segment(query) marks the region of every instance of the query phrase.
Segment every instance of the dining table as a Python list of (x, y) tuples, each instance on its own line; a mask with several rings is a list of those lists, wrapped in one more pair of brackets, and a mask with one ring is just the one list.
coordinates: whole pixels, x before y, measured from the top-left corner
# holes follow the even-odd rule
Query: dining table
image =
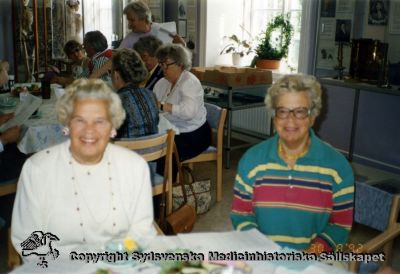
[[(64, 126), (58, 122), (55, 107), (57, 100), (57, 98), (63, 94), (63, 88), (57, 84), (51, 84), (51, 94), (50, 99), (41, 99), (42, 102), (36, 112), (34, 112), (32, 116), (21, 125), (22, 131), (21, 136), (17, 144), (18, 149), (23, 153), (28, 155), (34, 153), (65, 141), (68, 137), (63, 134), (63, 130)], [(0, 114), (3, 114), (15, 111), (21, 99), (12, 95), (11, 93), (7, 93), (3, 94), (0, 94)], [(179, 134), (179, 129), (177, 128), (165, 118), (164, 113), (160, 113), (158, 128), (160, 133), (172, 128), (177, 134)], [(15, 84), (14, 88), (32, 86), (32, 85), (40, 87), (40, 83), (21, 83)]]
[[(11, 272), (12, 274), (29, 273), (123, 273), (129, 274), (134, 273), (188, 273), (205, 274), (209, 273), (218, 274), (299, 274), (313, 273), (326, 274), (349, 274), (347, 270), (339, 265), (334, 265), (316, 260), (290, 260), (278, 259), (286, 254), (292, 254), (296, 251), (283, 248), (267, 238), (256, 229), (246, 231), (203, 232), (180, 234), (173, 236), (158, 235), (154, 237), (145, 238), (145, 240), (138, 241), (142, 247), (139, 251), (131, 252), (132, 255), (117, 261), (111, 262), (104, 257), (96, 261), (94, 254), (101, 254), (108, 250), (106, 246), (100, 247), (92, 244), (80, 247), (80, 251), (72, 251), (66, 256), (60, 256), (55, 259), (49, 259), (46, 268), (38, 267), (36, 258), (25, 263)], [(277, 260), (266, 260), (244, 259), (240, 260), (233, 258), (233, 255), (257, 254), (278, 254)], [(212, 258), (216, 253), (223, 257), (231, 254), (232, 258), (224, 259)], [(182, 254), (190, 256), (189, 261), (183, 262), (181, 258)], [(174, 272), (173, 269), (179, 270), (182, 272)], [(161, 256), (157, 259), (154, 254)], [(53, 247), (57, 248), (55, 241)]]

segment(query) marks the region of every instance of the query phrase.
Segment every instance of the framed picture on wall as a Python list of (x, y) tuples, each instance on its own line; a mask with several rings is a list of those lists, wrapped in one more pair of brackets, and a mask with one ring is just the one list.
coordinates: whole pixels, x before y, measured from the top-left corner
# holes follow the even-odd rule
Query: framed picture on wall
[(187, 1), (185, 0), (179, 0), (178, 5), (178, 18), (181, 19), (186, 19), (187, 17)]
[(370, 0), (369, 5), (368, 25), (387, 25), (388, 17), (389, 6), (388, 0)]
[(336, 20), (336, 24), (335, 41), (338, 42), (350, 42), (351, 26), (351, 20)]
[(323, 17), (335, 17), (336, 9), (336, 0), (322, 0), (321, 3), (321, 7), (320, 16)]

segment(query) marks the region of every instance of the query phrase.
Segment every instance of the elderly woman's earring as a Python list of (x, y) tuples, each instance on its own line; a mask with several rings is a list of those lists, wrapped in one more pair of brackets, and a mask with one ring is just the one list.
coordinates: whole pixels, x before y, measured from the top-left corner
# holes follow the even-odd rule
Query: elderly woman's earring
[(68, 136), (70, 132), (69, 128), (68, 127), (64, 127), (62, 130), (62, 132), (64, 136)]
[(111, 131), (110, 136), (112, 138), (116, 137), (117, 133), (116, 129), (114, 127)]

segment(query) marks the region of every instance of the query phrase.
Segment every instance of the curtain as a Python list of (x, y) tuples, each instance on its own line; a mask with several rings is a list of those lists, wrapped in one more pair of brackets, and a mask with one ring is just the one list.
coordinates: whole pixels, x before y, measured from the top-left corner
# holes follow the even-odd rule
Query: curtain
[(107, 39), (109, 45), (110, 45), (113, 37), (112, 20), (112, 0), (104, 0), (100, 1), (96, 0), (83, 0), (84, 24), (84, 33), (91, 31), (97, 30), (102, 32)]

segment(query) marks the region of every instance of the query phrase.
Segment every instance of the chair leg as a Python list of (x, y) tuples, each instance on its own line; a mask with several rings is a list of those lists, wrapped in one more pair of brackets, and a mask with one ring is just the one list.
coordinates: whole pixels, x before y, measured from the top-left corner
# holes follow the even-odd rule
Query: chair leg
[(11, 239), (11, 229), (8, 229), (8, 238), (7, 242), (8, 250), (8, 265), (9, 269), (13, 269), (21, 264), (21, 260), (19, 255), (12, 244)]
[(391, 241), (384, 245), (383, 249), (384, 255), (385, 253), (385, 258), (386, 258), (383, 264), (384, 266), (388, 266), (391, 265), (392, 257), (392, 253), (393, 241)]
[(349, 263), (349, 268), (348, 270), (352, 273), (358, 273), (359, 271), (359, 267), (360, 263), (356, 261), (353, 261)]
[(166, 211), (167, 216), (171, 214), (173, 209), (173, 198), (172, 193), (173, 195), (173, 188), (171, 183), (168, 187), (168, 191), (166, 195), (167, 196)]
[(218, 157), (217, 161), (216, 162), (217, 167), (216, 170), (216, 179), (217, 177), (216, 184), (216, 190), (217, 202), (220, 202), (222, 199), (222, 157)]

